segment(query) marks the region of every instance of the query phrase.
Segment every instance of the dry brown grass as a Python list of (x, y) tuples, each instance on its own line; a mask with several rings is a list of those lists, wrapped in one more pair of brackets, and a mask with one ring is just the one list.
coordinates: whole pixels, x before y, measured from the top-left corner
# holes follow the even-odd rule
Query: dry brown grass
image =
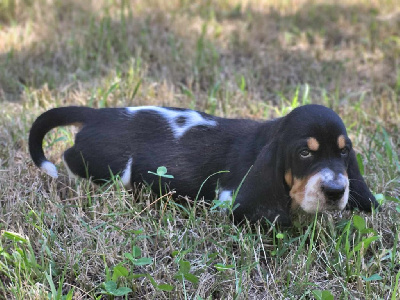
[[(131, 299), (197, 299), (256, 299), (313, 298), (312, 290), (329, 290), (336, 298), (399, 299), (398, 285), (400, 233), (399, 210), (400, 176), (396, 161), (399, 154), (400, 90), (400, 6), (397, 0), (375, 1), (358, 0), (334, 1), (240, 1), (236, 0), (216, 1), (81, 1), (9, 0), (0, 4), (0, 230), (19, 233), (30, 240), (31, 250), (4, 237), (0, 238), (0, 297), (20, 299), (46, 299), (52, 286), (43, 273), (48, 272), (56, 287), (60, 281), (64, 295), (73, 288), (73, 299), (91, 299), (100, 295), (102, 283), (110, 279), (113, 267), (122, 262), (131, 274), (149, 273), (158, 284), (165, 283), (175, 286), (172, 292), (158, 291), (148, 278), (121, 277), (118, 285), (132, 288)], [(190, 201), (182, 207), (171, 200), (165, 209), (159, 202), (142, 212), (156, 197), (142, 189), (130, 194), (120, 188), (118, 183), (100, 189), (86, 181), (70, 182), (65, 176), (54, 182), (33, 166), (27, 151), (28, 131), (35, 117), (50, 107), (75, 104), (102, 107), (150, 104), (188, 107), (223, 116), (237, 117), (268, 118), (286, 113), (293, 107), (297, 92), (299, 101), (325, 104), (335, 109), (344, 119), (357, 149), (363, 152), (366, 178), (375, 193), (386, 195), (383, 211), (374, 215), (361, 215), (375, 232), (363, 234), (352, 227), (346, 231), (353, 218), (351, 214), (318, 216), (315, 224), (300, 217), (294, 228), (281, 232), (279, 228), (249, 230), (247, 226), (237, 227), (226, 217), (210, 211), (208, 204), (202, 203), (194, 210)], [(72, 142), (71, 135), (59, 130), (48, 135), (46, 149), (50, 159), (59, 164), (62, 150)], [(197, 284), (173, 278), (179, 268), (179, 260), (190, 261), (192, 273), (200, 279)], [(142, 266), (131, 265), (123, 255), (132, 251), (132, 246), (140, 247), (143, 256), (153, 258), (153, 264)], [(344, 242), (347, 233), (351, 248), (367, 236), (381, 236), (366, 251), (348, 252)], [(383, 279), (370, 281), (362, 279), (378, 273)], [(31, 257), (26, 261), (17, 259), (16, 251), (23, 248), (22, 257)], [(226, 270), (217, 270), (216, 264), (234, 265)], [(58, 136), (68, 137), (66, 141), (53, 143)], [(386, 141), (382, 128), (389, 132)]]

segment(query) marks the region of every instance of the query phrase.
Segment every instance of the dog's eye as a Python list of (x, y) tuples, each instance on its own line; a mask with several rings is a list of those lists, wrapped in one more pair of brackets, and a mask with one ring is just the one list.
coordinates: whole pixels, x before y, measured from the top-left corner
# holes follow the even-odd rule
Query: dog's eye
[(300, 152), (300, 156), (303, 158), (307, 158), (312, 156), (312, 154), (310, 150), (303, 150)]
[(343, 156), (347, 156), (349, 152), (348, 148), (344, 148), (342, 149), (341, 150), (341, 155)]

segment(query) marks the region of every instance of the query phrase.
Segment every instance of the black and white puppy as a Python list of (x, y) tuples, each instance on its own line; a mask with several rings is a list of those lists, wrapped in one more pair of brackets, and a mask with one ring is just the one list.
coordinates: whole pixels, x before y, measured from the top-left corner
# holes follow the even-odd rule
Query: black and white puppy
[[(74, 124), (82, 127), (77, 134), (74, 146), (65, 151), (63, 158), (69, 174), (91, 179), (96, 182), (109, 179), (114, 174), (119, 174), (124, 185), (129, 189), (134, 183), (158, 181), (157, 177), (147, 172), (156, 170), (159, 166), (166, 166), (173, 179), (168, 179), (169, 188), (176, 190), (179, 195), (195, 197), (201, 185), (205, 181), (200, 195), (211, 200), (217, 198), (223, 201), (230, 201), (234, 192), (245, 179), (236, 196), (235, 203), (239, 205), (234, 211), (235, 220), (246, 218), (253, 222), (263, 218), (272, 221), (279, 216), (278, 221), (284, 225), (290, 224), (290, 210), (299, 207), (310, 213), (326, 210), (342, 210), (346, 207), (368, 211), (379, 206), (360, 173), (352, 145), (342, 121), (336, 113), (330, 109), (319, 105), (307, 105), (295, 109), (286, 116), (264, 122), (245, 119), (229, 119), (216, 117), (200, 112), (186, 109), (148, 106), (137, 107), (96, 109), (85, 107), (64, 107), (52, 109), (39, 116), (31, 128), (29, 139), (29, 150), (35, 164), (52, 177), (58, 177), (55, 165), (46, 159), (42, 147), (42, 142), (46, 133), (54, 127)], [(230, 171), (211, 176), (206, 182), (206, 178), (219, 171)]]

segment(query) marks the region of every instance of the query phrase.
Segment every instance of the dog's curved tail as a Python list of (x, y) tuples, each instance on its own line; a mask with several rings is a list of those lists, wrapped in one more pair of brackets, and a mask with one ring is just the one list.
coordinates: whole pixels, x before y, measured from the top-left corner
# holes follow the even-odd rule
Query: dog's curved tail
[(57, 178), (58, 176), (57, 170), (55, 165), (46, 159), (42, 146), (44, 138), (47, 132), (56, 127), (77, 124), (85, 125), (93, 117), (96, 112), (96, 109), (85, 107), (69, 106), (71, 107), (65, 107), (55, 108), (47, 111), (42, 114), (36, 119), (31, 128), (29, 136), (29, 151), (33, 161), (40, 169), (52, 177)]

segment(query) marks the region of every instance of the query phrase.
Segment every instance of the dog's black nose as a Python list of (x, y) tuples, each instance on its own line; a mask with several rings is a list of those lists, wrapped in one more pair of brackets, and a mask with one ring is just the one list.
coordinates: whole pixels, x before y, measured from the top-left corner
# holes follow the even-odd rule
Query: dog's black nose
[(326, 182), (322, 184), (322, 190), (325, 195), (329, 200), (336, 201), (342, 198), (344, 194), (345, 190), (345, 186), (341, 184), (336, 183), (333, 181), (329, 181), (331, 182)]

